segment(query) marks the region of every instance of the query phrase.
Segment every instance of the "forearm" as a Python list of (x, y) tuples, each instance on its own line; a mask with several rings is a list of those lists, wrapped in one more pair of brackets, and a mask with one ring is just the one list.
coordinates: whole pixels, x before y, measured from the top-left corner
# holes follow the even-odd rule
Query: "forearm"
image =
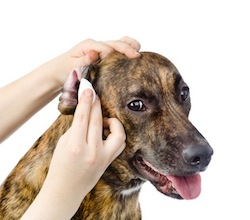
[(63, 84), (63, 75), (61, 81), (58, 80), (52, 75), (59, 70), (53, 68), (59, 68), (58, 66), (61, 59), (59, 56), (57, 59), (48, 62), (42, 65), (28, 74), (8, 85), (0, 89), (0, 98), (1, 102), (0, 109), (1, 114), (0, 121), (1, 130), (0, 131), (0, 143), (5, 139), (38, 111), (53, 99), (59, 94), (62, 88)]
[(72, 218), (72, 217), (79, 207), (84, 197), (87, 193), (83, 194), (82, 192), (77, 192), (76, 188), (71, 188), (63, 186), (56, 186), (54, 187), (49, 184), (45, 183), (41, 190), (37, 196), (34, 201), (22, 217), (21, 220), (41, 220), (39, 219), (48, 220), (67, 220)]
[(19, 127), (39, 110), (59, 94), (63, 86), (63, 85), (73, 68), (78, 67), (85, 67), (96, 61), (98, 59), (102, 59), (110, 53), (115, 50), (122, 53), (131, 58), (141, 56), (137, 51), (140, 49), (139, 43), (133, 39), (128, 37), (125, 37), (117, 41), (105, 41), (107, 42), (96, 41), (89, 39), (81, 42), (67, 52), (44, 64), (20, 79), (0, 89), (0, 98), (1, 102), (0, 109), (1, 114), (0, 123), (0, 143), (16, 130)]

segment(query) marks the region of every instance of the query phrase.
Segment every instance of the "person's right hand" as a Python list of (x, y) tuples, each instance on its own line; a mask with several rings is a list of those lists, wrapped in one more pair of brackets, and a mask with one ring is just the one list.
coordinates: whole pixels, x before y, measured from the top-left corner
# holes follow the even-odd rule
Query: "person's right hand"
[[(98, 96), (92, 106), (93, 97), (93, 93), (91, 89), (85, 89), (82, 94), (76, 109), (72, 125), (70, 129), (61, 137), (55, 150), (50, 167), (48, 176), (51, 175), (59, 182), (56, 185), (63, 183), (64, 187), (68, 180), (68, 185), (76, 184), (81, 192), (85, 191), (89, 192), (97, 182), (110, 163), (121, 153), (125, 146), (125, 132), (123, 127), (119, 120), (115, 118), (103, 119), (102, 116), (101, 105)], [(102, 140), (103, 130), (103, 126), (107, 129), (108, 127), (110, 132), (106, 140)]]
[[(111, 118), (103, 120), (102, 116), (101, 105), (98, 96), (92, 105), (93, 97), (93, 93), (91, 89), (85, 89), (82, 94), (76, 109), (72, 125), (70, 128), (59, 140), (53, 155), (47, 176), (41, 190), (33, 203), (25, 214), (23, 219), (30, 219), (29, 217), (39, 216), (42, 219), (70, 219), (77, 210), (86, 194), (93, 188), (109, 165), (123, 150), (125, 146), (125, 132), (123, 127), (117, 118)], [(103, 130), (103, 126), (110, 131), (105, 141), (102, 138)], [(41, 211), (38, 210), (47, 210)]]

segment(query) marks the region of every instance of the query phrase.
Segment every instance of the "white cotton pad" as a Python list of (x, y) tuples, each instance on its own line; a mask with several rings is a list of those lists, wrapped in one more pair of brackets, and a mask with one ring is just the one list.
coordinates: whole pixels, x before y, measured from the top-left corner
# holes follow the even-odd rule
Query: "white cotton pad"
[(96, 93), (92, 85), (87, 79), (83, 78), (82, 78), (80, 82), (80, 84), (78, 92), (78, 99), (79, 99), (83, 91), (87, 89), (91, 89), (93, 92), (93, 100), (92, 105), (96, 99)]

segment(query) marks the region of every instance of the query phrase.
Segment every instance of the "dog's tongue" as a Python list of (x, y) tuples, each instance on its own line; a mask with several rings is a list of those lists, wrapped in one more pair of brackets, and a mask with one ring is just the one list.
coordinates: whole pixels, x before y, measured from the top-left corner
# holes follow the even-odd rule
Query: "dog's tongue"
[(167, 176), (167, 178), (171, 181), (173, 186), (179, 194), (183, 199), (194, 199), (199, 196), (199, 195), (201, 191), (201, 179), (200, 174), (194, 174), (196, 175), (182, 177), (176, 176)]

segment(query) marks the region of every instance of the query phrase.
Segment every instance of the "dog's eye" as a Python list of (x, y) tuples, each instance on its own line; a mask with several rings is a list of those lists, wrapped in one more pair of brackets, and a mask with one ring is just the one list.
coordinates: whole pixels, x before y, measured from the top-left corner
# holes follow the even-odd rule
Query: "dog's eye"
[(185, 102), (189, 97), (189, 88), (187, 86), (183, 86), (185, 87), (182, 87), (180, 95), (182, 103), (183, 102)]
[(131, 102), (127, 105), (130, 110), (135, 111), (143, 111), (145, 107), (144, 106), (143, 102), (140, 100), (135, 100)]

